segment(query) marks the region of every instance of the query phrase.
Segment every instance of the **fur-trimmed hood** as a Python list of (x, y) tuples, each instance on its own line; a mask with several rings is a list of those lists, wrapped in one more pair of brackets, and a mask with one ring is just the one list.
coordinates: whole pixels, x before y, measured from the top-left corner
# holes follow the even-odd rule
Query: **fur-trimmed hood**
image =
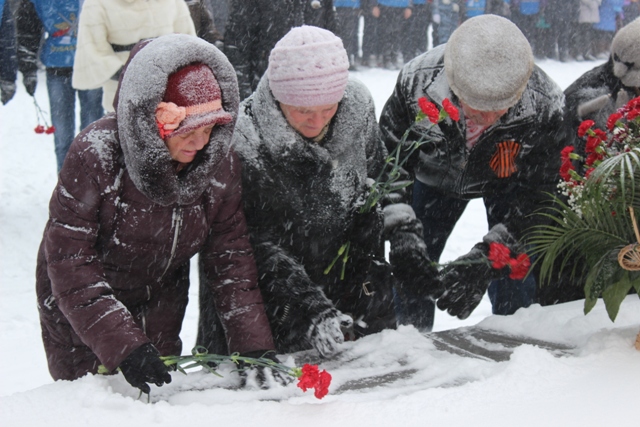
[[(174, 203), (189, 204), (202, 194), (211, 182), (217, 164), (223, 157), (228, 155), (237, 115), (239, 101), (236, 75), (226, 56), (214, 46), (193, 36), (173, 34), (140, 43), (133, 51), (122, 73), (115, 103), (119, 136), (127, 169), (137, 189), (155, 202), (165, 206)], [(175, 165), (163, 140), (158, 133), (155, 118), (156, 107), (162, 101), (169, 75), (181, 68), (195, 62), (202, 62), (211, 68), (220, 86), (223, 108), (233, 117), (230, 123), (214, 127), (209, 142), (197, 155), (193, 162), (180, 173), (175, 174)]]

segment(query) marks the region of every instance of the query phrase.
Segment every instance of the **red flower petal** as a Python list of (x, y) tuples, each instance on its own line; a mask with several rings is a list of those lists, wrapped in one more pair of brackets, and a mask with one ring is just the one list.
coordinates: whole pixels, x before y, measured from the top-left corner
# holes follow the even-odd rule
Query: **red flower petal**
[(445, 98), (442, 104), (444, 109), (451, 119), (455, 121), (459, 121), (460, 115), (459, 117), (459, 112), (458, 108), (453, 105), (450, 101), (449, 99)]
[(509, 262), (511, 269), (511, 273), (509, 276), (511, 279), (520, 280), (524, 278), (528, 272), (531, 265), (528, 255), (523, 253), (518, 255), (516, 259), (511, 259)]
[(596, 124), (593, 120), (584, 120), (580, 125), (577, 132), (579, 137), (583, 137), (588, 130)]
[(492, 242), (489, 246), (488, 258), (492, 263), (492, 268), (499, 270), (503, 268), (509, 264), (511, 250), (509, 248), (502, 244), (496, 242)]

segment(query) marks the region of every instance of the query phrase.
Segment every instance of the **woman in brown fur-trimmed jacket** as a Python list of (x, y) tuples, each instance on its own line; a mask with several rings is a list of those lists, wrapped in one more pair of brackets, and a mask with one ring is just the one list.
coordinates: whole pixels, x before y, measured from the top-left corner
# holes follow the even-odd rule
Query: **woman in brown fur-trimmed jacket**
[(179, 334), (188, 299), (189, 259), (198, 253), (214, 295), (215, 308), (222, 320), (230, 351), (245, 354), (272, 350), (274, 346), (257, 281), (257, 273), (241, 203), (240, 161), (229, 147), (237, 115), (238, 93), (235, 73), (223, 54), (212, 45), (195, 37), (175, 34), (138, 44), (122, 75), (116, 102), (118, 114), (109, 114), (85, 129), (72, 143), (50, 203), (50, 214), (38, 256), (37, 295), (44, 345), (53, 379), (75, 379), (87, 373), (95, 373), (100, 363), (110, 370), (120, 368), (128, 382), (148, 393), (148, 383), (162, 384), (172, 379), (158, 356), (181, 354)]

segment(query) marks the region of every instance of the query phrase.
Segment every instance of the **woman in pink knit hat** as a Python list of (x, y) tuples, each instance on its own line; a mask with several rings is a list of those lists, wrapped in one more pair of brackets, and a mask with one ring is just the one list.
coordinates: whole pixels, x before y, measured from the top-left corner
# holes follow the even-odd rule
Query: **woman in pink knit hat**
[[(396, 326), (393, 298), (394, 279), (389, 265), (384, 258), (382, 209), (377, 204), (367, 213), (358, 212), (368, 195), (368, 187), (384, 168), (386, 151), (379, 137), (372, 96), (363, 84), (348, 77), (349, 61), (341, 40), (329, 31), (311, 26), (295, 27), (276, 44), (269, 57), (269, 67), (254, 93), (242, 103), (233, 139), (234, 148), (243, 161), (243, 200), (259, 273), (259, 282), (278, 352), (289, 352), (314, 348), (323, 356), (333, 353), (345, 339), (353, 339)], [(211, 331), (201, 335), (199, 343), (214, 350), (219, 342), (210, 326), (216, 319), (201, 317), (201, 331)], [(326, 271), (345, 242), (349, 242), (348, 258), (342, 279), (342, 260)], [(207, 288), (201, 290), (201, 304), (206, 305)]]

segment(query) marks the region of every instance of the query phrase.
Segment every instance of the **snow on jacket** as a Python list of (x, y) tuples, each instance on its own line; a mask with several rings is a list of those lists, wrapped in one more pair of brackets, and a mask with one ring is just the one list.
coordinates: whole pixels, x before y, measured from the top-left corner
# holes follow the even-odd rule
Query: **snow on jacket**
[[(559, 180), (560, 152), (566, 142), (562, 126), (563, 92), (540, 68), (536, 67), (519, 102), (508, 110), (500, 120), (484, 132), (471, 150), (466, 147), (466, 128), (464, 118), (457, 122), (446, 120), (432, 127), (427, 119), (415, 125), (405, 142), (408, 146), (424, 135), (426, 143), (413, 153), (406, 167), (422, 182), (450, 196), (463, 199), (484, 198), (488, 213), (492, 211), (489, 228), (501, 222), (517, 237), (522, 237), (523, 231), (536, 221), (528, 215), (541, 208), (546, 192), (553, 193)], [(423, 96), (441, 108), (443, 99), (447, 98), (457, 105), (458, 100), (449, 87), (444, 70), (444, 44), (411, 61), (400, 73), (393, 93), (383, 109), (380, 120), (381, 133), (388, 150), (392, 151), (400, 142), (403, 134), (413, 123), (419, 110), (418, 99)]]
[(243, 0), (232, 2), (229, 20), (225, 29), (225, 53), (236, 70), (241, 99), (248, 97), (256, 90), (258, 83), (268, 67), (268, 58), (271, 51), (277, 42), (288, 33), (291, 28), (306, 24), (326, 29), (336, 33), (336, 22), (335, 11), (331, 0), (322, 0), (315, 2), (308, 0)]
[[(238, 99), (235, 73), (223, 54), (207, 42), (186, 35), (173, 35), (161, 43), (150, 43), (140, 50), (125, 70), (119, 94), (117, 115), (109, 114), (88, 127), (73, 141), (50, 202), (50, 215), (39, 252), (37, 270), (37, 294), (43, 337), (51, 374), (56, 379), (72, 379), (96, 370), (100, 363), (113, 371), (133, 349), (149, 342), (156, 346), (162, 355), (181, 354), (180, 330), (188, 299), (190, 257), (199, 254), (232, 352), (247, 352), (274, 348), (257, 281), (256, 269), (241, 203), (241, 179), (240, 162), (229, 146), (237, 113)], [(224, 109), (234, 116), (232, 123), (214, 128), (209, 142), (192, 163), (178, 174), (164, 142), (158, 135), (154, 111), (163, 96), (169, 74), (199, 58), (206, 58), (220, 85)], [(173, 53), (150, 65), (159, 48)]]
[[(233, 140), (235, 149), (243, 161), (244, 205), (259, 272), (260, 284), (278, 351), (287, 352), (310, 348), (306, 334), (315, 315), (334, 307), (368, 323), (365, 334), (396, 326), (390, 289), (373, 282), (369, 291), (378, 291), (371, 298), (363, 294), (362, 285), (371, 261), (369, 253), (353, 244), (358, 240), (353, 231), (354, 213), (359, 198), (366, 190), (367, 178), (376, 178), (384, 164), (386, 151), (380, 140), (371, 96), (362, 83), (350, 79), (344, 96), (322, 142), (316, 143), (300, 135), (288, 124), (270, 90), (266, 75), (252, 96), (242, 103)], [(322, 272), (336, 256), (340, 247), (348, 241), (352, 242), (347, 272), (344, 281), (339, 280), (340, 261), (327, 276)], [(380, 242), (377, 255), (383, 256), (383, 248)], [(380, 235), (381, 228), (370, 232)]]
[[(20, 62), (20, 69), (23, 73), (37, 70), (36, 53), (40, 52), (39, 58), (43, 65), (50, 68), (69, 68), (73, 66), (77, 43), (77, 32), (79, 8), (79, 0), (22, 0), (18, 9), (17, 16), (18, 57)], [(40, 46), (43, 36), (45, 36), (44, 43)]]
[(117, 77), (113, 78), (125, 63), (134, 44), (143, 39), (174, 33), (196, 35), (195, 28), (187, 6), (184, 0), (84, 0), (82, 11), (78, 26), (78, 39), (72, 81), (73, 88), (81, 90), (103, 88), (103, 106), (106, 111), (114, 111), (113, 100), (118, 84)]

